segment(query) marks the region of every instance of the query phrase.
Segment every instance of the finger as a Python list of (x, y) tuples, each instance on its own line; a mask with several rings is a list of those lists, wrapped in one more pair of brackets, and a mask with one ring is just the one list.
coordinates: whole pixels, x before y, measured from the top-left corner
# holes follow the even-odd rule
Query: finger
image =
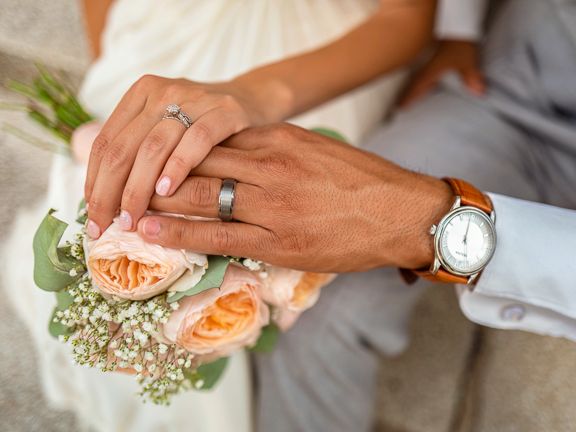
[[(223, 180), (217, 178), (199, 177), (188, 177), (171, 197), (154, 195), (150, 203), (150, 209), (169, 213), (214, 218), (218, 218), (219, 198)], [(257, 225), (261, 225), (263, 212), (262, 205), (264, 201), (261, 197), (261, 191), (259, 187), (242, 183), (236, 183), (233, 211), (233, 219)]]
[(400, 101), (399, 105), (401, 109), (405, 109), (416, 102), (421, 99), (433, 89), (436, 85), (439, 79), (439, 74), (434, 74), (418, 77), (415, 80), (409, 87)]
[(477, 68), (473, 68), (462, 72), (461, 75), (464, 82), (467, 88), (474, 94), (478, 96), (483, 96), (486, 92), (486, 88), (485, 79), (481, 71)]
[(211, 221), (191, 221), (181, 218), (161, 216), (145, 216), (138, 222), (138, 233), (145, 241), (176, 249), (185, 249), (207, 254), (248, 257), (258, 259), (266, 258), (270, 259), (270, 251), (277, 249), (273, 246), (275, 242), (274, 235), (270, 231), (258, 226), (242, 223)]
[(104, 125), (93, 143), (90, 154), (87, 171), (84, 190), (84, 197), (87, 203), (90, 201), (94, 185), (101, 161), (108, 148), (125, 127), (137, 117), (144, 109), (146, 102), (146, 95), (144, 88), (143, 80), (138, 80), (122, 98)]
[(137, 153), (140, 144), (157, 122), (156, 116), (151, 111), (144, 111), (127, 126), (121, 132), (108, 147), (102, 157), (88, 205), (88, 234), (93, 238), (98, 238), (103, 231), (108, 227), (120, 206), (121, 199), (125, 184)]
[(250, 184), (256, 184), (259, 177), (257, 162), (254, 157), (254, 152), (238, 149), (219, 146), (215, 146), (212, 150), (199, 166), (193, 169), (190, 174), (198, 176), (219, 178), (221, 179), (232, 178), (240, 182)]
[(163, 196), (168, 196), (174, 193), (194, 168), (208, 155), (212, 148), (233, 134), (247, 127), (247, 122), (243, 122), (219, 107), (207, 112), (198, 118), (186, 132), (177, 147), (170, 156), (156, 185), (156, 193)]
[(186, 126), (176, 121), (162, 120), (156, 124), (144, 139), (138, 149), (137, 154), (125, 185), (118, 185), (123, 189), (119, 222), (122, 229), (131, 230), (135, 228), (135, 224), (144, 213), (154, 192), (156, 182), (166, 162), (186, 131)]

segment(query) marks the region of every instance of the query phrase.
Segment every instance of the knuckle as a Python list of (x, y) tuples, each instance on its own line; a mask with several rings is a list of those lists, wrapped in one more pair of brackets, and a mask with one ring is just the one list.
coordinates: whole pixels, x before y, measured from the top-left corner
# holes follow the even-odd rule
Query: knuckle
[(211, 140), (212, 134), (211, 129), (209, 126), (202, 122), (198, 122), (193, 125), (194, 129), (194, 132), (196, 140), (203, 142), (210, 142)]
[(105, 153), (110, 143), (110, 141), (107, 135), (100, 133), (96, 138), (93, 143), (91, 152), (92, 156), (97, 157), (95, 158), (101, 159)]
[(159, 133), (155, 132), (151, 132), (146, 138), (141, 147), (141, 150), (144, 156), (150, 159), (156, 158), (158, 154), (163, 148), (165, 144), (165, 140)]
[(292, 138), (295, 135), (298, 128), (294, 126), (284, 123), (278, 125), (274, 125), (270, 130), (269, 135), (272, 140), (277, 141), (281, 141)]
[(109, 149), (103, 156), (102, 163), (107, 170), (113, 171), (118, 169), (124, 166), (128, 163), (129, 156), (124, 146), (118, 145)]
[(89, 211), (90, 217), (98, 219), (102, 215), (108, 213), (108, 206), (105, 201), (96, 196), (92, 196), (89, 203)]
[(165, 86), (163, 94), (163, 102), (167, 104), (174, 103), (179, 100), (182, 93), (182, 89), (180, 85), (176, 82), (171, 82)]
[(213, 208), (216, 201), (217, 193), (214, 182), (209, 179), (202, 178), (198, 178), (188, 182), (186, 190), (188, 202), (193, 203), (203, 208)]
[(171, 230), (170, 235), (175, 244), (181, 245), (185, 243), (188, 237), (188, 231), (187, 226), (180, 222), (179, 223), (175, 223), (171, 225)]
[(240, 108), (240, 104), (237, 99), (233, 96), (228, 94), (225, 94), (221, 96), (221, 105), (222, 107), (232, 111), (236, 111)]
[(190, 169), (189, 164), (185, 157), (179, 154), (175, 153), (171, 155), (169, 160), (167, 163), (168, 166), (167, 171), (173, 171), (185, 176), (189, 173)]
[(259, 158), (257, 163), (260, 169), (278, 176), (285, 177), (290, 176), (294, 169), (294, 162), (291, 158), (284, 154), (277, 152), (269, 152)]
[(204, 98), (208, 95), (208, 93), (207, 89), (203, 87), (198, 85), (195, 85), (188, 90), (188, 94), (191, 99), (195, 101)]
[(140, 197), (139, 189), (131, 185), (127, 185), (123, 193), (122, 198), (122, 208), (128, 209), (133, 207), (138, 201)]
[(142, 89), (149, 88), (150, 86), (158, 81), (159, 77), (151, 74), (144, 74), (135, 82), (134, 87), (134, 88), (139, 90)]
[(220, 254), (224, 254), (228, 253), (232, 249), (233, 249), (236, 243), (236, 236), (222, 223), (217, 225), (216, 229), (214, 230), (213, 237), (211, 240)]
[(300, 255), (307, 251), (309, 246), (308, 241), (305, 237), (296, 233), (291, 233), (285, 235), (282, 239), (282, 246), (284, 250), (295, 255)]

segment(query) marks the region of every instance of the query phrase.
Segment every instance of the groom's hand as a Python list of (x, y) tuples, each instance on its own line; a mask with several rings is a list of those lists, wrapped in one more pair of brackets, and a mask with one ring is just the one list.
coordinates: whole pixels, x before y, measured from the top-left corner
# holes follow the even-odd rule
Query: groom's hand
[(387, 265), (416, 268), (429, 264), (432, 260), (432, 244), (427, 231), (449, 208), (452, 200), (450, 189), (441, 180), (405, 170), (377, 156), (294, 126), (278, 125), (248, 130), (229, 139), (223, 146), (215, 148), (172, 197), (154, 196), (151, 205), (153, 209), (166, 212), (214, 218), (218, 215), (218, 197), (223, 178), (237, 179), (234, 213), (235, 222), (196, 221), (160, 216), (147, 216), (139, 222), (138, 231), (148, 241), (174, 248), (190, 249), (210, 254), (248, 257), (295, 269), (334, 272), (356, 271)]

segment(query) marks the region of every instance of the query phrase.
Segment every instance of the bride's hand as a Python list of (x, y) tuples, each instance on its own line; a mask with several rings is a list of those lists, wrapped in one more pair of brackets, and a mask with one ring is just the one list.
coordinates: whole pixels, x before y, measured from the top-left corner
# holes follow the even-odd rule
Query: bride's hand
[[(85, 195), (89, 213), (88, 234), (96, 238), (108, 227), (120, 208), (120, 223), (124, 229), (133, 230), (147, 208), (154, 191), (163, 197), (172, 195), (192, 170), (203, 160), (213, 147), (232, 135), (250, 126), (266, 123), (257, 93), (235, 82), (210, 84), (195, 83), (184, 79), (170, 79), (154, 76), (144, 76), (136, 82), (124, 96), (96, 138), (91, 151), (85, 186)], [(162, 119), (169, 104), (176, 104), (192, 119), (192, 125), (188, 128), (178, 121)]]

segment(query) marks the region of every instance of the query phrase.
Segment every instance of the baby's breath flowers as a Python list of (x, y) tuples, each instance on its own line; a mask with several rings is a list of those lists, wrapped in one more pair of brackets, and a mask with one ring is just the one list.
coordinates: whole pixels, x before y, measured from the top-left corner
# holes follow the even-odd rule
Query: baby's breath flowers
[(72, 329), (73, 334), (61, 336), (62, 341), (71, 342), (73, 358), (80, 365), (98, 368), (104, 372), (117, 371), (135, 374), (142, 385), (142, 394), (156, 404), (167, 404), (170, 396), (185, 388), (185, 371), (193, 366), (194, 356), (176, 345), (159, 341), (160, 327), (166, 323), (172, 311), (178, 308), (178, 303), (167, 304), (166, 295), (160, 295), (146, 301), (130, 301), (104, 297), (93, 287), (89, 276), (86, 272), (78, 281), (66, 290), (72, 301), (68, 308), (56, 312), (54, 321)]

